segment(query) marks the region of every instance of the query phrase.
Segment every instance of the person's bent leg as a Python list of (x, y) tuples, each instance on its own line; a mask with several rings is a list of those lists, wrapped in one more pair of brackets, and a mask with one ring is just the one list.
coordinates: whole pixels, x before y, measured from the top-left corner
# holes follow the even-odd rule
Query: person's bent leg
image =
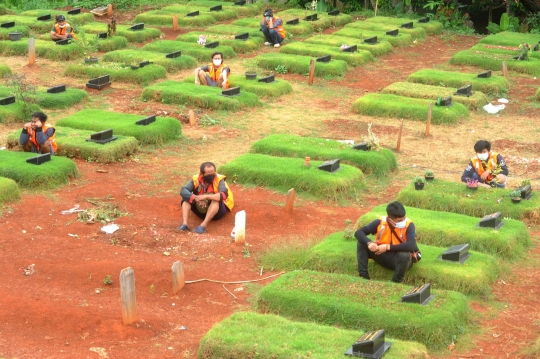
[(182, 206), (182, 217), (183, 223), (181, 224), (187, 225), (188, 220), (190, 211), (192, 210), (192, 204), (187, 201), (182, 201), (181, 208)]
[(280, 35), (276, 30), (272, 29), (270, 29), (269, 32), (270, 38), (272, 39), (272, 43), (275, 45), (276, 44), (280, 44), (283, 40)]
[(392, 279), (393, 282), (399, 283), (403, 282), (404, 277), (406, 272), (412, 265), (412, 260), (410, 252), (398, 252), (395, 261), (395, 271), (394, 275)]
[(498, 174), (495, 178), (495, 187), (498, 188), (505, 188), (506, 186), (507, 180), (507, 176), (502, 174)]
[[(368, 269), (368, 263), (370, 250), (368, 249), (368, 245), (364, 241), (358, 240), (357, 245), (357, 259), (359, 276), (366, 279), (370, 279)], [(361, 232), (356, 235), (362, 236), (366, 235)]]
[(270, 35), (270, 29), (267, 27), (262, 27), (262, 32), (264, 35), (267, 43), (273, 44), (273, 40)]
[(40, 153), (42, 154), (46, 154), (50, 153), (51, 155), (54, 154), (53, 148), (50, 142), (51, 141), (46, 141), (45, 143), (40, 146)]
[(33, 152), (33, 148), (35, 148), (35, 147), (29, 140), (26, 144), (22, 145), (22, 148), (24, 152)]
[(199, 70), (198, 75), (200, 81), (202, 85), (208, 86), (207, 76), (205, 72), (201, 70)]
[(209, 205), (208, 210), (205, 217), (203, 223), (202, 221), (201, 226), (206, 228), (208, 224), (211, 220), (217, 220), (222, 218), (226, 213), (227, 212), (226, 207), (223, 201), (212, 201)]

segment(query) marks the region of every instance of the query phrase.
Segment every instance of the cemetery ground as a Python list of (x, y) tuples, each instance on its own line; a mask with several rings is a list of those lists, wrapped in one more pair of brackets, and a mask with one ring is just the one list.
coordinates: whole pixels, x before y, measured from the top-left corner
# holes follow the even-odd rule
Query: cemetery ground
[[(4, 205), (1, 215), (0, 258), (0, 358), (94, 358), (107, 356), (111, 358), (195, 358), (199, 342), (212, 326), (235, 311), (251, 309), (251, 295), (274, 278), (262, 279), (280, 272), (260, 267), (256, 258), (273, 246), (310, 246), (346, 226), (346, 219), (353, 222), (376, 206), (395, 199), (400, 190), (430, 167), (438, 178), (457, 181), (472, 154), (472, 144), (481, 137), (492, 141), (494, 149), (506, 157), (510, 170), (509, 187), (516, 186), (525, 178), (530, 178), (534, 190), (540, 186), (540, 107), (530, 100), (540, 84), (540, 80), (512, 72), (508, 107), (497, 116), (476, 110), (470, 119), (454, 125), (432, 125), (429, 137), (424, 136), (425, 123), (405, 121), (400, 152), (396, 153), (400, 169), (385, 178), (367, 177), (367, 189), (355, 198), (334, 203), (303, 196), (297, 198), (292, 216), (284, 213), (285, 194), (254, 187), (241, 187), (229, 178), (236, 202), (234, 211), (247, 211), (246, 246), (230, 243), (234, 219), (232, 214), (212, 224), (204, 235), (174, 231), (181, 222), (179, 191), (203, 161), (211, 160), (219, 166), (247, 152), (252, 143), (273, 132), (362, 141), (370, 121), (383, 146), (395, 150), (400, 120), (355, 115), (350, 104), (365, 93), (376, 92), (424, 67), (478, 73), (478, 68), (448, 65), (451, 55), (475, 45), (480, 38), (444, 34), (432, 36), (409, 47), (400, 48), (368, 65), (349, 71), (344, 79), (316, 79), (314, 86), (307, 86), (307, 77), (293, 74), (277, 75), (293, 84), (293, 93), (264, 103), (263, 107), (231, 113), (195, 109), (198, 122), (193, 128), (186, 124), (188, 107), (140, 101), (141, 87), (117, 82), (102, 92), (87, 90), (91, 100), (67, 109), (48, 111), (51, 124), (86, 107), (134, 114), (171, 116), (183, 122), (183, 139), (160, 147), (144, 146), (137, 153), (116, 163), (104, 164), (75, 159), (81, 176), (62, 188), (50, 190), (22, 190), (22, 201)], [(478, 329), (450, 344), (448, 349), (429, 352), (431, 358), (524, 358), (540, 334), (539, 296), (540, 250), (534, 247), (526, 260), (508, 264), (509, 270), (493, 284), (493, 295), (470, 298)], [(31, 68), (24, 57), (0, 57), (17, 73), (25, 72), (31, 82), (46, 85), (65, 83), (70, 87), (83, 88), (85, 81), (63, 76), (64, 64), (41, 59)], [(136, 272), (138, 322), (131, 325), (122, 325), (118, 272), (129, 266)], [(113, 221), (121, 228), (111, 236), (100, 232), (101, 223), (88, 224), (77, 220), (77, 214), (60, 215), (77, 204), (83, 209), (92, 209), (97, 204), (108, 204), (112, 212), (123, 214)], [(187, 281), (205, 278), (224, 282), (260, 280), (251, 284), (227, 284), (204, 281), (188, 284), (176, 295), (171, 294), (170, 267), (177, 259), (183, 261)], [(9, 132), (20, 129), (20, 124), (0, 124), (0, 143), (5, 143)], [(539, 240), (538, 216), (527, 219), (535, 245)], [(236, 73), (241, 73), (242, 61), (253, 54), (226, 61)], [(193, 72), (185, 69), (167, 78), (180, 81)], [(165, 32), (169, 40), (189, 31)], [(25, 268), (34, 263), (34, 275), (22, 275)], [(103, 281), (109, 274), (114, 282), (108, 286)], [(192, 216), (189, 223), (191, 229), (198, 224)], [(256, 54), (275, 51), (264, 47)]]

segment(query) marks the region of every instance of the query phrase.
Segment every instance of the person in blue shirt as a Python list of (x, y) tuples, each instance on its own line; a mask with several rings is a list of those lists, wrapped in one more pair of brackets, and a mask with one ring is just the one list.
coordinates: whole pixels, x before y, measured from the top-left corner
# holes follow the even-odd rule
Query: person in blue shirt
[(499, 188), (505, 188), (508, 174), (509, 172), (504, 158), (498, 153), (491, 151), (491, 143), (486, 140), (481, 140), (475, 143), (474, 148), (476, 155), (470, 161), (467, 167), (462, 174), (461, 181), (465, 182), (474, 180), (478, 181), (478, 185), (488, 188), (494, 187)]

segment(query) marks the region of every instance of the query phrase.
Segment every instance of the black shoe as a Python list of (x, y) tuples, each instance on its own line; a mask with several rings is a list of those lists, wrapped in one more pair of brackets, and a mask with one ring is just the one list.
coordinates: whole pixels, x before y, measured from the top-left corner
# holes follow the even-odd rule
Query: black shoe
[(190, 229), (187, 225), (183, 224), (182, 225), (176, 228), (176, 230), (187, 232), (191, 231), (190, 230)]

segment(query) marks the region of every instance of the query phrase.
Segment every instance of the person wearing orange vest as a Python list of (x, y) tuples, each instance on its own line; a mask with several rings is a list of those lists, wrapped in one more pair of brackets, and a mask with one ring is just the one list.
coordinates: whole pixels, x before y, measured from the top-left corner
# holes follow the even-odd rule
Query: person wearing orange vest
[(181, 202), (183, 223), (177, 230), (186, 231), (191, 231), (187, 225), (189, 214), (192, 211), (200, 218), (204, 221), (192, 231), (200, 234), (205, 233), (207, 226), (211, 220), (216, 220), (220, 219), (229, 211), (234, 207), (234, 201), (233, 194), (226, 182), (226, 176), (217, 174), (215, 165), (211, 162), (204, 162), (200, 167), (200, 173), (194, 176), (181, 190), (182, 204)]
[(35, 112), (32, 116), (32, 121), (24, 124), (23, 129), (20, 135), (20, 144), (25, 152), (31, 152), (45, 154), (49, 153), (54, 154), (57, 152), (57, 145), (55, 139), (55, 129), (53, 126), (46, 123), (48, 116), (42, 112)]
[[(412, 254), (419, 252), (416, 241), (415, 225), (406, 217), (406, 210), (400, 202), (395, 201), (389, 204), (386, 208), (387, 215), (377, 219), (355, 232), (355, 236), (357, 240), (357, 258), (359, 275), (366, 279), (370, 279), (368, 271), (368, 260), (370, 258), (383, 267), (395, 271), (392, 280), (394, 282), (399, 283), (403, 281), (406, 271), (412, 267), (414, 261)], [(376, 235), (373, 241), (368, 238), (367, 235)]]
[(286, 38), (286, 33), (283, 25), (283, 21), (278, 17), (274, 17), (272, 9), (266, 9), (264, 13), (260, 24), (261, 28), (260, 29), (263, 33), (266, 40), (265, 45), (269, 46), (273, 45), (275, 48), (279, 48), (281, 42)]
[(53, 26), (51, 30), (50, 35), (51, 39), (55, 41), (69, 39), (74, 39), (75, 37), (74, 31), (72, 26), (66, 22), (65, 16), (59, 14), (56, 18), (56, 22)]
[(195, 69), (195, 84), (198, 85), (202, 84), (206, 86), (220, 87), (223, 89), (229, 88), (228, 78), (230, 74), (230, 68), (222, 63), (224, 59), (222, 52), (216, 52), (211, 55), (212, 63), (204, 66), (199, 67)]
[(475, 143), (474, 148), (476, 156), (472, 158), (467, 167), (462, 174), (461, 181), (465, 182), (474, 180), (478, 181), (478, 185), (488, 188), (494, 187), (499, 188), (505, 188), (508, 174), (509, 172), (504, 158), (498, 153), (491, 151), (491, 143), (486, 140), (481, 140)]

